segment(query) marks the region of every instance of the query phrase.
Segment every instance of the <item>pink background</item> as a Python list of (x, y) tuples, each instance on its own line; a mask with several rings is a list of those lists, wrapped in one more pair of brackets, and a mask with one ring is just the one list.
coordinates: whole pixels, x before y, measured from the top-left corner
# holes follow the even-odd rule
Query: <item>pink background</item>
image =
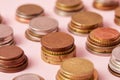
[[(41, 60), (41, 56), (40, 54), (41, 50), (40, 47), (41, 47), (40, 43), (33, 42), (26, 39), (24, 35), (25, 30), (28, 28), (28, 24), (24, 24), (20, 23), (15, 20), (15, 12), (17, 7), (23, 4), (30, 3), (32, 3), (40, 5), (45, 9), (46, 16), (49, 16), (54, 18), (58, 20), (59, 21), (59, 25), (60, 31), (62, 31), (71, 34), (75, 39), (75, 43), (77, 47), (77, 56), (80, 57), (86, 58), (92, 61), (93, 62), (95, 67), (99, 73), (99, 80), (120, 80), (120, 78), (114, 76), (110, 73), (109, 72), (107, 68), (109, 60), (110, 57), (103, 57), (94, 55), (89, 53), (85, 48), (86, 37), (76, 36), (68, 32), (67, 27), (67, 26), (71, 19), (70, 17), (64, 17), (56, 15), (53, 10), (55, 5), (55, 1), (57, 0), (0, 0), (0, 13), (3, 17), (5, 24), (10, 25), (14, 30), (15, 41), (17, 42), (17, 46), (21, 47), (24, 51), (27, 56), (28, 56), (29, 60), (29, 66), (24, 70), (20, 72), (16, 73), (4, 73), (0, 72), (0, 80), (12, 80), (15, 76), (20, 75), (26, 73), (35, 73), (40, 75), (46, 79), (44, 80), (55, 80), (55, 77), (58, 70), (60, 66), (58, 65), (53, 65), (46, 63)], [(120, 31), (120, 27), (115, 24), (113, 20), (114, 20), (114, 11), (104, 11), (98, 10), (93, 8), (92, 5), (93, 0), (83, 0), (84, 3), (87, 10), (96, 12), (102, 15), (104, 20), (104, 26), (108, 26), (116, 29)]]

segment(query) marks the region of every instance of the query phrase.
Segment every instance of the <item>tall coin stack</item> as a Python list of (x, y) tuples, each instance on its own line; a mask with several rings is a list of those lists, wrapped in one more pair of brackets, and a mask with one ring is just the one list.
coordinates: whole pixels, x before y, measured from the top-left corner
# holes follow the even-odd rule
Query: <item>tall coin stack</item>
[(3, 46), (11, 45), (15, 45), (15, 42), (13, 38), (13, 29), (10, 27), (4, 24), (0, 24), (0, 47)]
[(120, 41), (120, 34), (117, 30), (107, 27), (101, 27), (103, 28), (98, 28), (92, 31), (89, 35), (87, 39), (86, 46), (87, 50), (93, 53), (100, 55), (110, 55), (110, 54), (114, 48), (118, 45), (119, 45)]
[(49, 33), (56, 32), (58, 31), (58, 21), (52, 18), (43, 16), (41, 17), (37, 17), (31, 20), (29, 24), (29, 28), (26, 30), (25, 34), (26, 38), (32, 41), (40, 42), (41, 38), (45, 35)]
[(26, 68), (28, 64), (28, 60), (25, 54), (24, 55), (24, 51), (20, 48), (16, 46), (2, 46), (4, 47), (0, 47), (0, 70), (1, 72), (10, 73), (17, 72), (22, 70)]
[(109, 71), (114, 75), (120, 77), (120, 46), (119, 46), (115, 48), (114, 48), (112, 52), (112, 53), (108, 66)]
[(120, 7), (118, 7), (115, 11), (115, 17), (114, 22), (118, 25), (120, 26)]
[(117, 8), (119, 5), (119, 1), (117, 0), (94, 0), (93, 6), (98, 9), (105, 10), (111, 10)]
[(61, 64), (62, 60), (63, 62), (64, 60), (75, 56), (76, 50), (74, 43), (74, 41), (73, 37), (66, 33), (62, 32), (53, 32), (55, 33), (51, 33), (43, 37), (42, 36), (41, 43), (42, 45), (41, 50), (42, 48), (41, 58), (46, 62), (52, 64)]
[(61, 65), (61, 67), (56, 76), (56, 80), (98, 80), (98, 74), (96, 70), (95, 71), (93, 63), (86, 59), (80, 58), (72, 58), (65, 60)]
[(55, 8), (55, 12), (60, 15), (65, 16), (69, 16), (75, 13), (83, 10), (84, 6), (81, 0), (57, 0)]
[(103, 20), (102, 16), (96, 13), (88, 11), (84, 12), (80, 12), (72, 16), (72, 19), (68, 26), (68, 29), (71, 33), (75, 34), (80, 35), (82, 34), (83, 35), (87, 34), (93, 30), (94, 29), (100, 27), (102, 27)]

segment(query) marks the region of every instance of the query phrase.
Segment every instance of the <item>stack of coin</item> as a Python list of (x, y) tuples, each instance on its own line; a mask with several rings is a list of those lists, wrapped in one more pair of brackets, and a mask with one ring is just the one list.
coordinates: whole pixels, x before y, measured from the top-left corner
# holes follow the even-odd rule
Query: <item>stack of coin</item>
[(29, 23), (30, 20), (35, 17), (39, 16), (43, 16), (44, 15), (44, 11), (43, 8), (35, 4), (26, 4), (19, 6), (16, 11), (16, 20), (23, 23)]
[(102, 10), (111, 10), (117, 8), (119, 5), (119, 1), (117, 0), (94, 0), (93, 5), (95, 8)]
[(13, 29), (10, 27), (6, 25), (2, 24), (0, 24), (0, 47), (3, 46), (10, 45), (14, 45), (15, 43), (14, 39), (13, 38)]
[(78, 12), (83, 11), (84, 6), (81, 0), (57, 0), (56, 4), (55, 9), (56, 14), (64, 16), (69, 16), (73, 14)]
[(20, 48), (16, 46), (2, 46), (4, 47), (0, 47), (0, 70), (1, 72), (10, 73), (17, 72), (22, 70), (26, 68), (28, 63), (28, 60), (25, 54), (24, 55), (24, 51)]
[(98, 80), (98, 74), (96, 70), (95, 71), (94, 66), (92, 62), (86, 59), (80, 58), (72, 58), (65, 60), (61, 65), (61, 67), (56, 76), (56, 79), (59, 80)]
[(88, 11), (84, 12), (80, 12), (72, 16), (72, 19), (69, 25), (68, 26), (68, 30), (73, 33), (78, 35), (82, 35), (80, 34), (84, 35), (87, 34), (93, 30), (94, 29), (102, 26), (102, 22), (103, 22), (102, 16), (96, 13)]
[(94, 53), (101, 55), (110, 55), (110, 54), (114, 48), (118, 45), (119, 45), (120, 41), (120, 34), (117, 30), (107, 27), (101, 27), (103, 28), (98, 28), (92, 31), (89, 35), (87, 39), (86, 46), (87, 50)]
[(51, 64), (61, 64), (62, 60), (63, 62), (64, 60), (75, 56), (76, 51), (74, 43), (74, 41), (73, 37), (66, 33), (62, 32), (53, 32), (55, 33), (51, 33), (43, 37), (42, 37), (41, 41), (42, 47), (41, 46), (42, 51), (41, 56), (44, 61)]
[(58, 31), (58, 23), (56, 19), (55, 21), (55, 19), (43, 16), (44, 17), (37, 17), (31, 20), (29, 24), (29, 28), (26, 30), (25, 34), (26, 38), (32, 41), (40, 42), (40, 39), (45, 35), (49, 33), (56, 32)]
[(117, 46), (117, 47), (113, 49), (112, 53), (108, 66), (109, 71), (114, 75), (120, 77), (120, 46)]
[(114, 22), (118, 25), (120, 26), (120, 7), (118, 7), (115, 11), (115, 17)]
[(36, 74), (30, 73), (26, 73), (28, 74), (23, 74), (18, 76), (12, 79), (15, 80), (44, 80), (42, 77)]

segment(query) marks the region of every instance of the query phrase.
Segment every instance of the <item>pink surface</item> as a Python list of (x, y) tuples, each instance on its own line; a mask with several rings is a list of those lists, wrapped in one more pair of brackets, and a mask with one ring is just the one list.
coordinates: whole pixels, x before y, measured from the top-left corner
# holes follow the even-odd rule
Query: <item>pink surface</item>
[[(60, 31), (66, 32), (72, 35), (72, 34), (68, 32), (67, 27), (67, 26), (71, 19), (69, 18), (71, 17), (64, 17), (56, 15), (53, 10), (55, 5), (55, 1), (57, 0), (0, 0), (0, 14), (2, 15), (5, 22), (5, 24), (9, 25), (14, 29), (14, 33), (15, 39), (17, 43), (17, 46), (21, 47), (25, 52), (29, 59), (29, 66), (23, 71), (16, 73), (4, 73), (0, 72), (0, 80), (12, 80), (15, 76), (26, 73), (35, 73), (40, 75), (46, 79), (44, 80), (56, 80), (55, 77), (58, 70), (60, 66), (58, 65), (53, 65), (46, 63), (42, 61), (40, 53), (41, 51), (40, 47), (41, 47), (40, 43), (33, 42), (26, 39), (24, 35), (25, 30), (29, 27), (27, 26), (29, 25), (20, 23), (15, 20), (15, 14), (16, 8), (22, 4), (31, 3), (37, 4), (42, 6), (45, 10), (46, 14), (46, 16), (49, 16), (54, 18), (58, 20), (59, 21), (59, 25)], [(73, 36), (75, 39), (75, 43), (77, 47), (77, 56), (80, 57), (86, 58), (92, 61), (99, 74), (99, 80), (120, 80), (120, 78), (114, 76), (110, 73), (109, 72), (107, 68), (109, 60), (110, 57), (103, 57), (94, 55), (89, 53), (85, 48), (86, 37), (82, 37), (73, 35)], [(104, 17), (104, 25), (107, 26), (114, 28), (120, 31), (120, 27), (116, 25), (115, 24), (113, 20), (114, 20), (114, 11), (101, 11), (93, 8), (92, 5), (93, 0), (83, 0), (84, 3), (87, 10), (92, 11), (94, 11), (100, 14)]]

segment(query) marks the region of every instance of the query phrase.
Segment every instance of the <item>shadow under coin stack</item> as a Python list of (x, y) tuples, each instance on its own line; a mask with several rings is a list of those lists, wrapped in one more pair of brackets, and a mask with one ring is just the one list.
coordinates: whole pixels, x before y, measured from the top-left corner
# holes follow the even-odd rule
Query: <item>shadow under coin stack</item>
[(56, 4), (55, 9), (56, 14), (64, 16), (69, 16), (77, 12), (79, 12), (83, 10), (84, 6), (81, 0), (57, 0)]
[(43, 16), (45, 17), (37, 17), (31, 20), (29, 24), (29, 28), (26, 30), (25, 34), (26, 38), (32, 41), (40, 42), (41, 38), (45, 35), (49, 33), (56, 32), (58, 31), (58, 24), (57, 20), (47, 17)]
[(75, 49), (74, 41), (73, 37), (66, 33), (60, 32), (54, 32), (56, 33), (51, 33), (45, 36), (41, 39), (41, 45), (42, 43), (41, 51), (42, 49), (41, 58), (46, 62), (52, 64), (61, 64), (62, 60), (63, 62), (64, 60), (75, 56), (76, 52), (76, 47)]
[(80, 58), (72, 58), (65, 60), (61, 65), (61, 67), (56, 76), (56, 80), (98, 80), (98, 74), (96, 70), (95, 71), (93, 63), (86, 59)]
[(115, 11), (115, 17), (114, 22), (118, 25), (120, 26), (120, 7), (118, 7)]
[(110, 55), (110, 54), (114, 48), (118, 45), (119, 45), (120, 41), (120, 33), (116, 30), (108, 27), (104, 27), (102, 28), (98, 28), (92, 31), (89, 35), (87, 39), (86, 46), (87, 50), (98, 55)]
[(26, 74), (20, 75), (14, 78), (13, 80), (45, 80), (40, 76), (36, 74), (28, 73)]
[(93, 6), (98, 9), (103, 10), (111, 10), (117, 8), (119, 5), (119, 0), (94, 0)]
[(44, 15), (44, 11), (43, 8), (37, 5), (33, 4), (25, 4), (20, 6), (19, 6), (16, 11), (16, 20), (23, 23), (29, 23), (30, 20), (35, 17), (39, 16), (43, 16)]
[(10, 27), (6, 25), (2, 24), (0, 24), (0, 47), (3, 46), (11, 45), (15, 45), (15, 42), (13, 38), (13, 29)]
[(108, 67), (109, 71), (114, 75), (120, 77), (120, 46), (119, 46), (115, 48), (114, 48), (112, 52), (112, 55), (109, 62)]
[(102, 23), (103, 21), (102, 16), (96, 13), (87, 11), (88, 12), (81, 12), (76, 14), (72, 16), (72, 19), (69, 25), (68, 24), (68, 29), (71, 33), (79, 35), (83, 35), (87, 34), (93, 30), (94, 29), (100, 27), (102, 27), (103, 24)]
[(20, 48), (16, 46), (2, 46), (4, 47), (0, 47), (0, 71), (3, 72), (8, 73), (12, 73), (20, 71), (26, 68), (28, 64), (28, 60), (24, 53), (24, 51)]

